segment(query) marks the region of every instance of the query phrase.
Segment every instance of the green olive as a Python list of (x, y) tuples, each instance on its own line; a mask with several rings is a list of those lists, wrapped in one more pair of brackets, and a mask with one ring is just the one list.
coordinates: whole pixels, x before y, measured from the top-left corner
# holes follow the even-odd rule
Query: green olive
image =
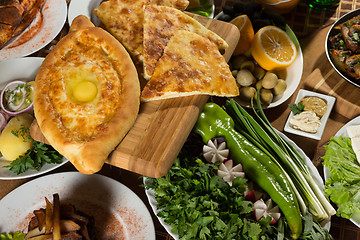
[(241, 64), (248, 59), (247, 58), (247, 57), (243, 55), (238, 55), (240, 56), (236, 56), (231, 59), (232, 68), (233, 70), (237, 69), (235, 70), (240, 70), (241, 68)]
[(274, 96), (275, 95), (280, 95), (284, 93), (287, 87), (287, 84), (285, 80), (283, 79), (279, 79), (277, 84), (273, 89)]
[(251, 85), (255, 83), (256, 81), (256, 80), (252, 73), (247, 69), (243, 69), (239, 71), (236, 78), (237, 83), (242, 87), (246, 87)]
[(247, 60), (248, 61), (244, 61), (241, 65), (240, 69), (242, 70), (243, 69), (247, 69), (251, 72), (254, 72), (255, 66), (254, 62)]
[(242, 100), (249, 102), (253, 96), (254, 97), (256, 94), (256, 90), (255, 88), (250, 86), (251, 87), (241, 87), (239, 90), (240, 95), (239, 93), (239, 95)]
[(257, 89), (263, 88), (262, 87), (262, 80), (260, 80), (256, 82), (255, 87)]
[(271, 72), (267, 72), (262, 80), (262, 84), (263, 88), (267, 89), (271, 89), (275, 87), (278, 81), (278, 78), (276, 74)]
[(237, 74), (238, 74), (238, 70), (232, 70), (232, 72), (231, 72), (234, 78), (236, 78)]
[(273, 94), (271, 90), (270, 89), (266, 89), (262, 88), (260, 91), (260, 99), (263, 104), (270, 104), (272, 102), (273, 98)]
[(257, 80), (261, 80), (265, 75), (266, 71), (261, 67), (257, 65), (254, 70), (253, 73), (254, 75)]

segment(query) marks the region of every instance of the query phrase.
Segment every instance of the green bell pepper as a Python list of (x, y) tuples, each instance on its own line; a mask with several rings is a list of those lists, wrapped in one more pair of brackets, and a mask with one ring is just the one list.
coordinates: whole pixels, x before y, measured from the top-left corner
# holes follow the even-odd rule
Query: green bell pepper
[(292, 234), (292, 239), (296, 239), (302, 234), (302, 220), (298, 202), (295, 194), (291, 186), (280, 167), (273, 162), (270, 157), (263, 152), (238, 132), (234, 128), (234, 123), (231, 117), (218, 105), (214, 103), (207, 103), (199, 117), (194, 127), (194, 132), (200, 135), (204, 143), (215, 137), (224, 137), (230, 152), (230, 157), (236, 164), (241, 163), (247, 178), (260, 186), (263, 190), (267, 192), (272, 199), (280, 208), (287, 220)]

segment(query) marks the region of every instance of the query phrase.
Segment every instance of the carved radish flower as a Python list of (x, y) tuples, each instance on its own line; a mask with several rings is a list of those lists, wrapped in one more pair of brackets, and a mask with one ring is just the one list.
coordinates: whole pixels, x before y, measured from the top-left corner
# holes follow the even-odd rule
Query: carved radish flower
[(237, 166), (233, 166), (233, 160), (229, 159), (231, 160), (227, 160), (220, 164), (218, 169), (217, 171), (217, 175), (223, 179), (224, 181), (228, 182), (229, 185), (232, 186), (232, 180), (235, 178), (240, 177), (244, 178), (245, 177), (245, 173), (243, 171), (242, 165), (240, 164), (235, 165)]
[(267, 193), (264, 191), (259, 187), (255, 184), (252, 182), (250, 181), (246, 183), (247, 187), (247, 188), (244, 193), (244, 195), (245, 199), (254, 203), (255, 202), (259, 199), (262, 198), (267, 198)]
[(211, 163), (214, 163), (218, 161), (223, 161), (228, 157), (229, 153), (229, 149), (226, 149), (226, 142), (222, 141), (224, 142), (219, 143), (217, 138), (212, 141), (213, 140), (209, 140), (207, 144), (203, 146), (203, 155), (206, 160)]
[(270, 224), (274, 224), (279, 220), (281, 215), (280, 210), (278, 206), (273, 207), (273, 203), (270, 197), (266, 202), (261, 198), (254, 203), (254, 212), (255, 218), (258, 222), (261, 218), (270, 216), (272, 219), (270, 223)]

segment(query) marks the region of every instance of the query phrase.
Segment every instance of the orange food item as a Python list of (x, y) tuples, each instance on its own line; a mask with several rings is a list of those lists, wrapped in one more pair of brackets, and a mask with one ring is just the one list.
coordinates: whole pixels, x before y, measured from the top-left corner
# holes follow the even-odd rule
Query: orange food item
[(238, 43), (234, 51), (233, 55), (235, 56), (240, 55), (244, 53), (250, 48), (252, 40), (253, 40), (254, 36), (254, 30), (251, 22), (247, 15), (240, 15), (229, 22), (233, 24), (239, 29), (240, 33), (240, 38)]
[(297, 53), (296, 46), (286, 32), (279, 28), (274, 26), (267, 26), (262, 28), (256, 33), (252, 42), (251, 53), (256, 62), (263, 68), (268, 71), (273, 70), (279, 70), (284, 69), (292, 64), (295, 60)]

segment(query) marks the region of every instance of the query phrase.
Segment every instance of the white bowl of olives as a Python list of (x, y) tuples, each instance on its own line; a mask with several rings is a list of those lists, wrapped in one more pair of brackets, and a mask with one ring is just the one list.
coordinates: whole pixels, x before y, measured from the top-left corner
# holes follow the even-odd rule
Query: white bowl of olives
[(299, 85), (303, 70), (303, 58), (301, 49), (298, 41), (295, 35), (287, 25), (287, 32), (294, 42), (297, 49), (297, 56), (294, 62), (290, 66), (283, 70), (279, 71), (267, 71), (261, 68), (253, 59), (250, 53), (246, 53), (242, 55), (232, 57), (229, 62), (233, 75), (237, 79), (240, 95), (234, 99), (241, 105), (245, 107), (251, 107), (251, 97), (256, 96), (256, 92), (260, 87), (260, 95), (263, 108), (270, 108), (278, 106), (288, 100), (293, 94)]

